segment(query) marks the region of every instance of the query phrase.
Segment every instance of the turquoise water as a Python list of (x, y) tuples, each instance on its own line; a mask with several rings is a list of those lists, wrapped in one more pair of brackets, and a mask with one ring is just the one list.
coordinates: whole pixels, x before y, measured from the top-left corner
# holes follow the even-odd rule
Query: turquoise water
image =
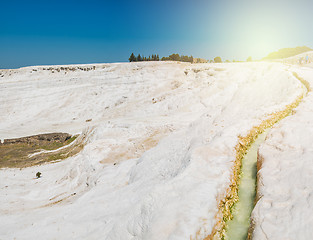
[(256, 191), (256, 184), (257, 162), (257, 152), (260, 145), (265, 139), (267, 131), (258, 136), (258, 137), (249, 149), (247, 153), (244, 157), (242, 161), (241, 178), (239, 186), (239, 191), (238, 193), (239, 197), (239, 201), (235, 205), (233, 211), (233, 219), (227, 223), (226, 234), (226, 239), (231, 240), (246, 240), (250, 223), (250, 216), (253, 209)]

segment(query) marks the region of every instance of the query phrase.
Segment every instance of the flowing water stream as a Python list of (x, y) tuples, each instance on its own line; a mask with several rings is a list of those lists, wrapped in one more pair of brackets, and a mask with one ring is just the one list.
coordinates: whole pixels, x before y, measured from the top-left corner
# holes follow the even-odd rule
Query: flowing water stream
[(226, 239), (231, 240), (246, 240), (250, 223), (250, 216), (253, 209), (256, 191), (256, 184), (257, 162), (257, 152), (260, 145), (264, 141), (268, 131), (267, 129), (264, 133), (260, 134), (248, 150), (242, 161), (241, 174), (241, 178), (239, 186), (239, 191), (238, 193), (239, 197), (239, 201), (235, 205), (233, 209), (233, 219), (227, 223), (226, 234)]
[[(257, 152), (259, 147), (261, 143), (263, 143), (270, 128), (269, 128), (260, 134), (248, 150), (242, 161), (241, 172), (241, 177), (240, 181), (238, 194), (239, 200), (234, 206), (232, 211), (233, 219), (227, 222), (225, 239), (230, 240), (247, 240), (248, 231), (250, 226), (250, 219), (251, 213), (254, 207), (254, 204), (256, 192), (256, 186), (257, 164)], [(304, 97), (306, 93), (311, 91), (309, 83), (305, 80), (300, 77), (294, 72), (293, 75), (302, 83), (305, 88), (305, 92)], [(293, 108), (297, 106), (299, 102), (295, 102), (295, 106), (291, 106)]]

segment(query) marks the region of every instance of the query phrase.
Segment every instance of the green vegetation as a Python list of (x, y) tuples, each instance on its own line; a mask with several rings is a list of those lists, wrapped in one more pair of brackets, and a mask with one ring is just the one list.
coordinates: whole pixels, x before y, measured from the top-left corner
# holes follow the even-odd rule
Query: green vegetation
[[(313, 51), (313, 49), (312, 49), (308, 47), (304, 46), (302, 47), (288, 48), (284, 48), (270, 54), (261, 60), (270, 60), (286, 58), (310, 51)], [(175, 53), (173, 54), (172, 54), (167, 57), (163, 57), (162, 56), (161, 61), (175, 61), (188, 62), (193, 63), (194, 61), (194, 56), (190, 56), (180, 55), (176, 53)], [(158, 54), (152, 54), (152, 55), (148, 57), (143, 57), (145, 56), (139, 54), (136, 56), (132, 53), (129, 58), (129, 62), (151, 61), (160, 61), (160, 58)], [(223, 62), (221, 57), (217, 56), (212, 60), (208, 60), (208, 62), (221, 63)], [(252, 59), (252, 58), (253, 57), (249, 56), (246, 61), (251, 63)], [(240, 61), (234, 60), (231, 62), (242, 62), (244, 61)], [(226, 60), (227, 64), (228, 63), (232, 61)]]
[(311, 90), (311, 88), (309, 82), (302, 78), (295, 72), (293, 72), (293, 74), (306, 88), (309, 93)]
[(171, 55), (167, 57), (164, 57), (160, 60), (163, 61), (175, 61), (188, 62), (193, 63), (193, 56), (187, 56), (181, 55), (181, 56), (178, 54), (171, 54)]
[(137, 60), (134, 54), (135, 53), (132, 53), (129, 59), (130, 62), (135, 62)]
[[(133, 62), (148, 61), (160, 61), (160, 58), (158, 54), (152, 54), (152, 55), (148, 57), (142, 56), (139, 53), (137, 57), (132, 53), (129, 58), (129, 62)], [(193, 63), (193, 56), (187, 56), (176, 54), (171, 54), (170, 56), (166, 57), (162, 57), (161, 61), (174, 61), (189, 62)]]
[(215, 57), (214, 60), (215, 63), (221, 63), (222, 61), (221, 57), (217, 56), (219, 57)]
[(302, 47), (288, 48), (284, 48), (277, 51), (269, 54), (269, 55), (262, 59), (263, 60), (268, 60), (279, 59), (291, 57), (305, 52), (312, 51), (313, 49), (312, 49), (308, 47), (304, 46)]
[(75, 135), (70, 138), (71, 139), (66, 140), (65, 145), (72, 143), (79, 135)]
[[(183, 62), (198, 63), (209, 62), (213, 63), (213, 62), (217, 63), (221, 63), (222, 61), (221, 57), (217, 57), (210, 61), (210, 60), (207, 61), (203, 59), (199, 58), (195, 58), (191, 55), (192, 56), (184, 55), (180, 55), (177, 53), (173, 53), (167, 57), (163, 57), (162, 56), (161, 61), (176, 61)], [(147, 58), (139, 54), (136, 57), (134, 53), (132, 53), (129, 58), (129, 62), (151, 61), (160, 61), (159, 55), (157, 54), (153, 54)], [(228, 61), (226, 62), (231, 62), (229, 61)]]
[(129, 58), (129, 62), (133, 62), (148, 61), (159, 61), (159, 55), (157, 54), (153, 54), (147, 58), (148, 57), (141, 56), (139, 53), (137, 57), (133, 54), (135, 53), (132, 53)]
[(48, 150), (54, 150), (66, 145), (70, 144), (72, 142), (76, 139), (78, 135), (75, 135), (68, 139), (64, 142), (63, 143), (61, 142), (53, 141), (46, 143), (48, 142), (42, 142), (41, 146), (40, 147), (41, 149)]

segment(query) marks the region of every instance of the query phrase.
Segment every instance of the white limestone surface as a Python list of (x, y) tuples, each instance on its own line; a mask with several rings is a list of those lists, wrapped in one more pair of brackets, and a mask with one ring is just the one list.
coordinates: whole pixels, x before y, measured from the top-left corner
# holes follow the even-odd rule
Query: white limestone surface
[[(225, 194), (231, 179), (238, 136), (247, 134), (252, 127), (258, 125), (272, 113), (283, 109), (304, 92), (303, 86), (280, 64), (262, 63), (210, 64), (193, 64), (170, 62), (149, 62), (143, 63), (105, 64), (73, 66), (44, 66), (30, 67), (13, 70), (0, 70), (0, 139), (11, 138), (49, 132), (85, 133), (87, 137), (84, 149), (78, 154), (60, 162), (40, 165), (22, 169), (0, 169), (0, 239), (129, 239), (133, 240), (146, 239), (201, 239), (210, 234), (215, 223), (218, 204)], [(39, 170), (43, 176), (36, 180), (35, 175)]]

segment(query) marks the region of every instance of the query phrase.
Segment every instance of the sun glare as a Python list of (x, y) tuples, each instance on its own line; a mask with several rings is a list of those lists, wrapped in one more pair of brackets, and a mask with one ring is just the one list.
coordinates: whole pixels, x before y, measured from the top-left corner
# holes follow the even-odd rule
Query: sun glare
[(259, 58), (265, 56), (270, 52), (277, 48), (277, 47), (281, 41), (281, 37), (278, 31), (277, 30), (266, 25), (258, 24), (260, 25), (251, 26), (251, 27), (248, 32), (245, 33), (246, 38), (244, 42), (247, 49), (253, 55), (257, 58)]
[(290, 32), (290, 28), (293, 24), (288, 16), (275, 12), (267, 12), (266, 16), (257, 11), (238, 16), (233, 14), (234, 21), (228, 23), (228, 28), (224, 34), (224, 38), (231, 41), (230, 46), (235, 49), (236, 54), (247, 57), (247, 54), (251, 55), (255, 59), (259, 59), (265, 57), (271, 52), (286, 46), (286, 43), (292, 41), (293, 36)]

